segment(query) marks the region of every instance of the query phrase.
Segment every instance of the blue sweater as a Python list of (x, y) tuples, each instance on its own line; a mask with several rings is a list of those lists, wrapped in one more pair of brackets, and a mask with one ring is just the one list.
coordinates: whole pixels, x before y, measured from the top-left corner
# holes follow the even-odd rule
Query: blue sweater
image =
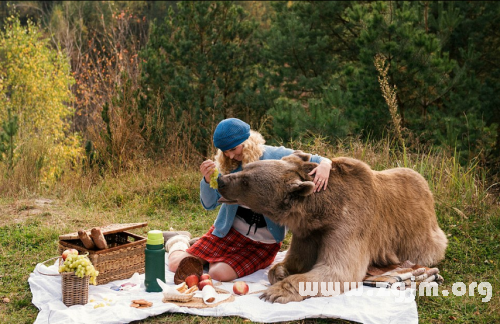
[[(226, 236), (233, 224), (238, 205), (230, 205), (223, 203), (220, 209), (217, 217), (214, 223), (214, 227), (213, 234), (221, 238)], [(203, 206), (206, 210), (212, 210), (221, 204), (217, 202), (221, 195), (217, 190), (210, 187), (203, 177), (200, 183), (200, 199)], [(264, 150), (263, 154), (260, 158), (260, 160), (278, 160), (293, 153), (294, 150), (283, 147), (284, 146), (278, 147), (264, 145)], [(267, 225), (267, 227), (277, 242), (283, 241), (287, 232), (287, 228), (280, 226), (273, 222), (264, 215)], [(312, 155), (310, 159), (311, 162), (320, 163), (324, 158), (317, 155)], [(236, 169), (231, 172), (232, 173), (242, 171), (241, 165)]]

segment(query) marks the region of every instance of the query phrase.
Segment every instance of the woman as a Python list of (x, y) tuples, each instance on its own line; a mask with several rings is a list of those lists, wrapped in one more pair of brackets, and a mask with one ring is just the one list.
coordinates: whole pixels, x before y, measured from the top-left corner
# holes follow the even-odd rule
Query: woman
[[(258, 214), (243, 206), (222, 204), (217, 217), (214, 223), (208, 232), (189, 247), (189, 235), (175, 235), (166, 242), (166, 246), (169, 253), (168, 261), (170, 270), (175, 272), (181, 260), (189, 256), (199, 257), (204, 264), (209, 263), (209, 273), (212, 278), (219, 281), (230, 281), (250, 274), (271, 264), (279, 250), (287, 229), (274, 223), (264, 215)], [(200, 183), (200, 200), (205, 209), (212, 210), (221, 205), (218, 200), (221, 196), (216, 189), (210, 187), (210, 177), (218, 164), (219, 173), (225, 174), (241, 171), (242, 167), (248, 163), (260, 160), (273, 159), (280, 159), (293, 153), (293, 150), (283, 147), (267, 146), (261, 134), (250, 129), (248, 124), (236, 118), (230, 118), (222, 121), (217, 126), (213, 136), (214, 145), (219, 149), (214, 161), (208, 159), (201, 164), (200, 169), (203, 177)], [(317, 167), (308, 174), (314, 176), (315, 192), (326, 189), (331, 167), (331, 160), (313, 154), (309, 161), (318, 163)]]

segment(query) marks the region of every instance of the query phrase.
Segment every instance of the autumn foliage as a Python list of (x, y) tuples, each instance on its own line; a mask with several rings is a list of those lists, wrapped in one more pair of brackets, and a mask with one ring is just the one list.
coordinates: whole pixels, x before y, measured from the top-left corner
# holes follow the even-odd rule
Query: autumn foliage
[(83, 151), (78, 134), (71, 131), (71, 120), (74, 114), (73, 97), (71, 86), (74, 82), (68, 61), (63, 51), (54, 49), (49, 45), (49, 41), (32, 22), (28, 22), (27, 26), (22, 26), (16, 17), (9, 17), (7, 21), (6, 29), (0, 36), (0, 120), (8, 120), (8, 114), (16, 117), (18, 130), (13, 139), (13, 146), (12, 167), (5, 171), (8, 175), (17, 174), (21, 185), (39, 181), (43, 184), (49, 184), (58, 179), (67, 167), (78, 165), (81, 160)]

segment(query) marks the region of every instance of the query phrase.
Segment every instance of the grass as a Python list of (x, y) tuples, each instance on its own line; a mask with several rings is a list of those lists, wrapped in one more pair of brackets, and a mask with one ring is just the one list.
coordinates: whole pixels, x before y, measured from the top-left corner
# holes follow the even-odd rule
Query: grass
[[(203, 235), (215, 219), (216, 211), (205, 211), (199, 202), (199, 183), (200, 177), (197, 165), (190, 167), (152, 164), (145, 162), (134, 169), (115, 176), (108, 175), (100, 176), (90, 174), (83, 176), (70, 174), (51, 189), (39, 189), (34, 194), (25, 190), (4, 195), (0, 202), (0, 323), (33, 323), (39, 311), (31, 302), (32, 297), (27, 280), (37, 263), (56, 256), (59, 235), (81, 229), (113, 223), (148, 222), (147, 228), (131, 230), (136, 233), (145, 236), (149, 229), (169, 229), (188, 230), (195, 236)], [(500, 212), (498, 186), (488, 181), (488, 173), (473, 162), (465, 166), (459, 166), (457, 157), (438, 152), (401, 154), (392, 150), (393, 142), (365, 143), (350, 141), (333, 146), (315, 144), (296, 148), (330, 157), (339, 156), (349, 156), (362, 159), (377, 170), (398, 166), (405, 166), (415, 169), (427, 179), (434, 194), (439, 224), (448, 236), (449, 242), (445, 260), (437, 265), (446, 282), (439, 289), (439, 296), (416, 296), (420, 323), (492, 323), (500, 321), (499, 275), (500, 271)], [(249, 321), (236, 317), (213, 318), (178, 314), (163, 314), (133, 323), (162, 323), (169, 322), (192, 323), (245, 323)], [(446, 297), (441, 293), (445, 289), (451, 292), (454, 283), (463, 282), (468, 288), (471, 283), (489, 282), (493, 288), (490, 302), (481, 302), (483, 297), (475, 287), (474, 296), (469, 296), (469, 289), (464, 296), (450, 295)], [(341, 320), (310, 319), (293, 323), (349, 323)], [(282, 249), (287, 249), (290, 238), (289, 234)]]

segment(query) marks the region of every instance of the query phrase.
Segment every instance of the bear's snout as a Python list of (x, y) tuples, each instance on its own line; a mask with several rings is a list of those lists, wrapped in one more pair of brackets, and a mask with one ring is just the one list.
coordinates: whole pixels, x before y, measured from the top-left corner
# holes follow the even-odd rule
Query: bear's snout
[(218, 177), (217, 180), (217, 184), (219, 189), (222, 188), (226, 187), (225, 186), (225, 184), (223, 180), (222, 181), (222, 177)]

